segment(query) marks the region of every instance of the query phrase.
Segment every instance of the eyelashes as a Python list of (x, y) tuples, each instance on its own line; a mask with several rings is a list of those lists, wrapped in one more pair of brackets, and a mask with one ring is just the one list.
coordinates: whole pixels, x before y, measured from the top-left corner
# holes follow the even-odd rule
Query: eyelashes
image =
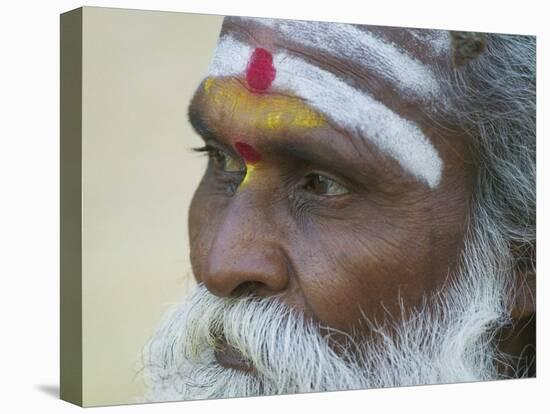
[(193, 151), (205, 154), (208, 158), (214, 162), (215, 166), (225, 172), (233, 173), (237, 172), (242, 173), (246, 172), (246, 167), (243, 162), (239, 159), (232, 156), (226, 152), (220, 149), (207, 144), (201, 147), (193, 148), (192, 147)]
[(209, 157), (211, 156), (213, 151), (217, 150), (217, 149), (207, 144), (206, 145), (198, 147), (192, 147), (191, 150), (195, 152), (200, 153), (204, 155)]

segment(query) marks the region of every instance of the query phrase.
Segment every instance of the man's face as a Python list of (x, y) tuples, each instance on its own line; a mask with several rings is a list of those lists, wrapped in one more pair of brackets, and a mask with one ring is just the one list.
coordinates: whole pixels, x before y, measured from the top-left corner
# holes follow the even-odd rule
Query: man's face
[[(399, 297), (407, 308), (420, 305), (422, 298), (438, 289), (455, 269), (463, 240), (472, 169), (463, 136), (437, 127), (437, 95), (427, 101), (406, 91), (408, 76), (396, 79), (379, 70), (357, 72), (357, 62), (337, 58), (329, 63), (315, 49), (293, 44), (292, 54), (325, 72), (354, 83), (354, 91), (371, 97), (373, 107), (363, 107), (358, 110), (375, 113), (382, 106), (388, 110), (368, 119), (371, 137), (348, 125), (362, 121), (352, 117), (343, 124), (341, 108), (321, 112), (310, 97), (330, 86), (319, 84), (302, 73), (290, 74), (297, 89), (311, 94), (305, 97), (295, 90), (278, 88), (273, 78), (288, 76), (293, 67), (277, 66), (276, 54), (287, 52), (285, 40), (267, 29), (257, 28), (249, 35), (236, 23), (227, 22), (223, 31), (246, 43), (256, 56), (248, 56), (247, 70), (239, 75), (208, 77), (197, 90), (190, 107), (191, 121), (204, 140), (210, 155), (208, 167), (194, 197), (189, 216), (191, 259), (194, 274), (213, 294), (224, 297), (237, 296), (244, 289), (252, 289), (257, 296), (278, 295), (280, 299), (319, 323), (346, 332), (352, 332), (362, 317), (381, 322), (386, 318), (399, 319)], [(378, 29), (377, 36), (385, 36), (396, 51), (407, 54), (427, 70), (431, 70), (430, 58), (409, 37), (399, 42), (395, 31)], [(417, 161), (412, 172), (406, 157), (424, 151), (427, 145), (439, 159), (439, 179), (430, 181), (430, 165)], [(421, 146), (405, 127), (396, 131), (394, 119), (413, 125), (425, 139)]]

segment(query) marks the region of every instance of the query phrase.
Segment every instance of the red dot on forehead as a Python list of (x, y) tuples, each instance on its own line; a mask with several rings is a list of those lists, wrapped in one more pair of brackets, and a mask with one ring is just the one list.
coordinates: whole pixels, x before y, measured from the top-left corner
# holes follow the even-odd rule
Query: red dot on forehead
[(246, 78), (248, 85), (254, 89), (261, 90), (265, 90), (269, 88), (275, 78), (276, 71), (273, 65), (273, 58), (270, 52), (263, 48), (255, 48), (248, 63), (246, 71)]
[(237, 151), (244, 159), (246, 163), (253, 164), (258, 162), (261, 160), (261, 156), (259, 152), (249, 144), (242, 142), (236, 142), (235, 147)]

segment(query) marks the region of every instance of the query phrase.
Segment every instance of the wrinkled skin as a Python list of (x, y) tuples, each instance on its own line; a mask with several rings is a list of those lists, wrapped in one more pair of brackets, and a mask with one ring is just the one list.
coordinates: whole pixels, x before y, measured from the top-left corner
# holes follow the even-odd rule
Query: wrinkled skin
[[(276, 130), (259, 129), (246, 106), (227, 104), (205, 92), (204, 84), (199, 87), (190, 106), (192, 123), (208, 144), (227, 154), (243, 171), (224, 171), (226, 160), (218, 153), (210, 160), (207, 170), (195, 194), (189, 213), (189, 228), (192, 268), (197, 281), (203, 282), (212, 293), (221, 296), (237, 295), (245, 288), (252, 288), (259, 296), (280, 295), (281, 300), (299, 309), (315, 320), (345, 332), (367, 328), (356, 325), (363, 315), (380, 322), (389, 317), (399, 319), (398, 297), (402, 298), (407, 308), (421, 305), (422, 297), (442, 288), (455, 269), (463, 243), (475, 166), (464, 135), (458, 128), (448, 129), (436, 127), (435, 115), (409, 97), (400, 95), (383, 80), (370, 73), (357, 78), (358, 85), (401, 116), (416, 122), (437, 150), (444, 164), (441, 182), (433, 190), (404, 171), (397, 161), (385, 155), (368, 141), (336, 127), (331, 123), (329, 113), (325, 126), (303, 130), (289, 123)], [(243, 29), (228, 21), (223, 27), (250, 43), (276, 51), (283, 46), (275, 34), (255, 29)], [(255, 169), (246, 186), (241, 185), (244, 175), (244, 161), (234, 148), (237, 141), (245, 141), (261, 153), (262, 164)], [(221, 79), (217, 88), (238, 89), (250, 94), (243, 78)], [(319, 181), (318, 175), (334, 181), (343, 194), (331, 195)], [(311, 51), (292, 46), (294, 53), (302, 54), (323, 68), (324, 62)], [(345, 73), (357, 70), (342, 61), (331, 63), (331, 71)], [(292, 98), (287, 91), (269, 90), (261, 99), (274, 95)], [(404, 47), (426, 63), (426, 57), (405, 42)], [(317, 155), (321, 162), (309, 162), (303, 158), (309, 153)], [(281, 110), (268, 104), (261, 111)], [(446, 120), (437, 120), (440, 127)]]

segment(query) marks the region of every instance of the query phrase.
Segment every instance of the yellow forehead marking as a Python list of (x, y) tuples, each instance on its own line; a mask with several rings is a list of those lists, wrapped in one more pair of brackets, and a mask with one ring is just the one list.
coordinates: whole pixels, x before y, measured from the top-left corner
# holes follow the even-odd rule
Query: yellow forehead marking
[(221, 79), (210, 77), (205, 80), (203, 85), (204, 91), (210, 100), (210, 104), (218, 109), (229, 111), (233, 114), (240, 114), (239, 122), (247, 122), (250, 126), (262, 129), (274, 130), (287, 127), (302, 128), (316, 128), (321, 127), (327, 122), (324, 115), (306, 105), (304, 101), (296, 97), (283, 95), (276, 95), (260, 93), (252, 93), (236, 79), (230, 78)]
[(248, 185), (250, 181), (252, 172), (255, 170), (255, 165), (253, 164), (247, 164), (246, 167), (246, 171), (245, 176), (239, 187), (240, 188), (242, 188)]
[(211, 89), (212, 83), (213, 85), (214, 79), (211, 77), (209, 77), (205, 80), (204, 85), (204, 89), (207, 94), (209, 94)]

